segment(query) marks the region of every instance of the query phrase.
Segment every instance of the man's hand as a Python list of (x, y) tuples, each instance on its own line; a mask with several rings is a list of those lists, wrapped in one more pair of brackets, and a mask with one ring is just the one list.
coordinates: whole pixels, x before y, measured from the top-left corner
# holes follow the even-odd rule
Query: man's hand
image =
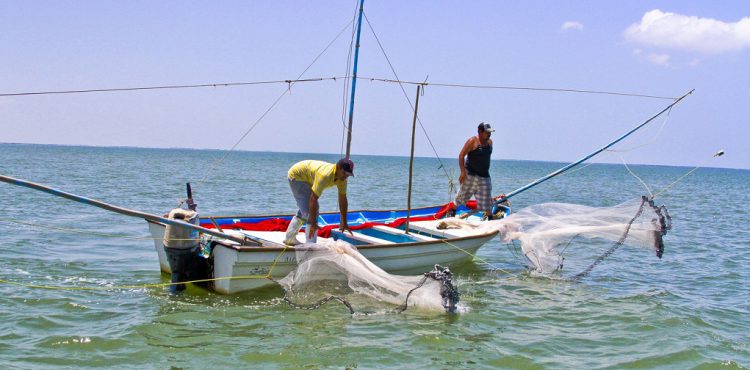
[(353, 233), (349, 227), (348, 224), (345, 223), (340, 225), (339, 229), (342, 233), (348, 231), (353, 237)]
[(459, 184), (463, 184), (466, 178), (466, 173), (462, 172), (459, 177)]
[(305, 233), (307, 233), (312, 236), (313, 235), (315, 235), (319, 229), (319, 224), (318, 226), (317, 222), (310, 222), (312, 223), (308, 223), (307, 227), (308, 231)]

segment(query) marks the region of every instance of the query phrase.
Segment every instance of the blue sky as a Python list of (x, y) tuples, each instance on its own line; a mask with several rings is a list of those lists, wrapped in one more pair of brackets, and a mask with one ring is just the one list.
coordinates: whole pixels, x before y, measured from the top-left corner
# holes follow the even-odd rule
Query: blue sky
[[(750, 82), (750, 1), (572, 1), (551, 3), (547, 1), (365, 1), (365, 13), (400, 79), (438, 83), (614, 91), (672, 97), (696, 90), (668, 115), (612, 151), (597, 157), (596, 161), (694, 166), (705, 162), (716, 150), (725, 149), (727, 154), (706, 164), (717, 167), (750, 168), (748, 87)], [(196, 2), (184, 1), (0, 1), (0, 93), (78, 89), (279, 80), (296, 78), (353, 18), (356, 1), (279, 1)], [(0, 97), (0, 142), (151, 147), (231, 148), (288, 86), (273, 84), (239, 87), (14, 97)], [(572, 161), (601, 146), (663, 109), (669, 100), (517, 90), (451, 88), (429, 85), (420, 100), (420, 118), (439, 155), (453, 159), (481, 120), (496, 126), (494, 159)], [(344, 82), (340, 80), (296, 84), (236, 147), (241, 150), (339, 153), (341, 149)], [(358, 81), (352, 154), (409, 155), (412, 111), (399, 85), (362, 80)], [(351, 29), (345, 31), (302, 77), (344, 77)], [(367, 23), (363, 28), (359, 73), (360, 77), (395, 78)], [(416, 155), (434, 156), (426, 137), (418, 129)], [(406, 93), (413, 101), (416, 87), (407, 84)]]

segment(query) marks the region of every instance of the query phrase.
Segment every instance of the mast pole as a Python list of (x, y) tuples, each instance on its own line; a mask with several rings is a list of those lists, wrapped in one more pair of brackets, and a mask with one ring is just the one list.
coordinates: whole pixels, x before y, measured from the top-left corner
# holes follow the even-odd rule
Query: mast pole
[(409, 169), (408, 195), (407, 202), (407, 213), (405, 231), (406, 234), (409, 234), (410, 213), (411, 209), (411, 201), (413, 170), (414, 151), (415, 143), (415, 131), (417, 119), (418, 115), (417, 116), (421, 85), (417, 85), (417, 92), (415, 104), (412, 130), (411, 141), (411, 149)]
[(360, 40), (364, 0), (360, 0), (358, 20), (355, 49), (353, 68), (352, 85), (351, 89), (350, 102), (349, 116), (347, 130), (347, 135), (346, 158), (350, 159), (350, 151), (352, 135), (352, 131), (354, 108), (355, 91), (356, 89), (357, 75), (358, 57), (360, 45)]
[(603, 147), (585, 156), (577, 161), (567, 165), (526, 185), (511, 192), (505, 195), (496, 201), (495, 204), (498, 204), (506, 200), (547, 180), (563, 173), (575, 166), (591, 158), (614, 145), (649, 123), (659, 116), (673, 107), (686, 97), (694, 92), (694, 89), (693, 89), (677, 99), (661, 111), (642, 123)]

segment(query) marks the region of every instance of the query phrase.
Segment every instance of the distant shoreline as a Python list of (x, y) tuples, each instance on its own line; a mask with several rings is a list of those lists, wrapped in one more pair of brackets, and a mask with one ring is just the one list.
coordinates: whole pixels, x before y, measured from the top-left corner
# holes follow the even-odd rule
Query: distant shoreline
[[(102, 146), (90, 145), (56, 144), (23, 143), (9, 142), (0, 142), (0, 146), (40, 146), (57, 147), (113, 149), (165, 150), (203, 151), (210, 152), (225, 152), (229, 151), (225, 149), (194, 148), (184, 147), (149, 147), (127, 146)], [(248, 150), (236, 149), (233, 151), (246, 153), (295, 154), (307, 154), (336, 156), (339, 153), (309, 152), (288, 152), (264, 150)], [(538, 160), (505, 158), (497, 158), (492, 161), (521, 162), (548, 163), (565, 165), (564, 164), (572, 163), (564, 161)], [(677, 165), (648, 164), (628, 163), (629, 166), (659, 167), (692, 168), (695, 166)], [(354, 154), (353, 157), (371, 157), (394, 158), (408, 158), (408, 156), (372, 154)], [(701, 168), (710, 169), (720, 169), (746, 171), (750, 171), (750, 168), (716, 167), (718, 166), (701, 166)], [(591, 162), (592, 165), (622, 165), (622, 163), (602, 162)], [(415, 156), (415, 158), (434, 159), (434, 156)], [(453, 157), (441, 157), (440, 160), (453, 160)]]

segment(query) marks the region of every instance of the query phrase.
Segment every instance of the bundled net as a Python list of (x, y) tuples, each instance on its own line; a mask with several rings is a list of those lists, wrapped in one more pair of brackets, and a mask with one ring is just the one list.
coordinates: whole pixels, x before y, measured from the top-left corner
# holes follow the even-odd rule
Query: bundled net
[(425, 311), (442, 312), (455, 312), (459, 294), (452, 282), (450, 270), (437, 266), (431, 271), (419, 276), (400, 276), (387, 273), (363, 256), (350, 244), (343, 241), (319, 240), (319, 243), (308, 243), (296, 248), (298, 267), (279, 282), (286, 291), (285, 301), (299, 308), (314, 309), (332, 300), (336, 300), (346, 305), (351, 313), (392, 312), (400, 313), (408, 308)]

